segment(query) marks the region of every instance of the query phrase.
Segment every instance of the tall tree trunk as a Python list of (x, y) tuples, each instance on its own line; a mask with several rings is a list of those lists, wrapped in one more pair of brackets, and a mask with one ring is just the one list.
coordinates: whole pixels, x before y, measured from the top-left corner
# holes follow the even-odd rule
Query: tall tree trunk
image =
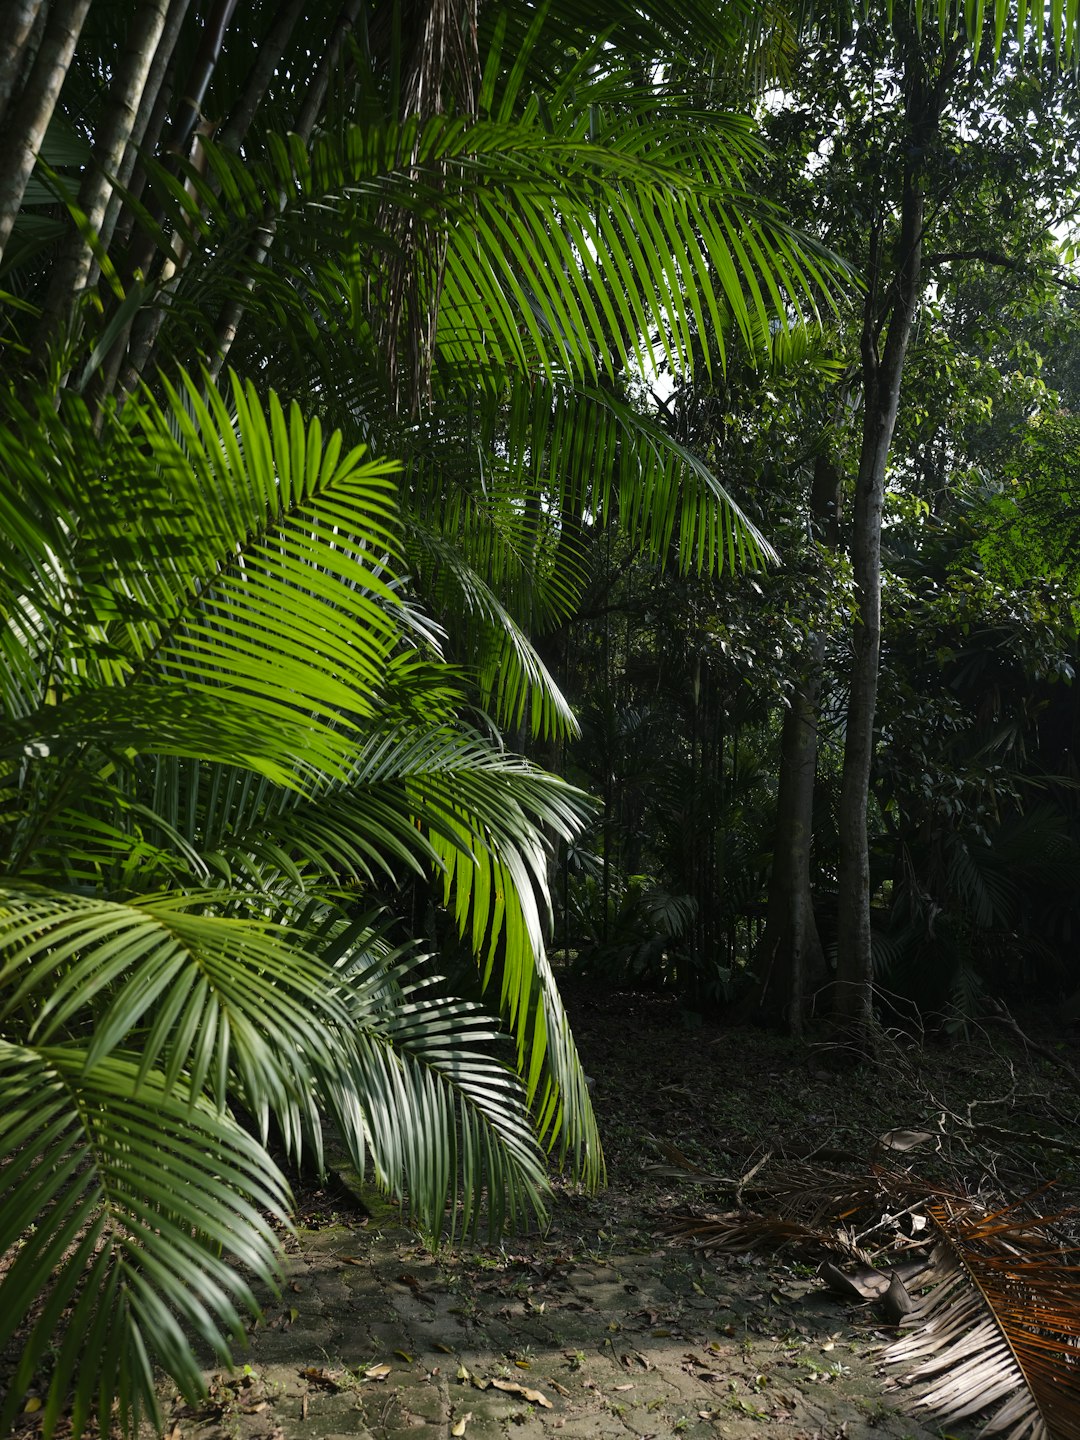
[[(346, 41), (357, 23), (362, 7), (362, 0), (346, 0), (338, 17), (326, 48), (309, 84), (305, 100), (293, 130), (306, 142), (310, 139), (326, 98), (331, 77)], [(216, 380), (226, 361), (239, 329), (245, 308), (243, 300), (238, 298), (228, 303), (219, 317), (216, 327), (217, 343), (210, 364), (210, 375)], [(275, 239), (281, 209), (285, 202), (281, 196), (273, 212), (268, 210), (264, 224), (256, 231), (249, 250), (245, 289), (250, 292), (254, 287), (256, 272), (264, 264)]]
[(3, 23), (0, 27), (0, 126), (4, 126), (7, 109), (16, 93), (32, 47), (35, 27), (44, 17), (44, 0), (11, 0), (4, 10)]
[[(146, 144), (151, 150), (156, 148), (164, 123), (170, 89), (169, 78), (175, 65), (177, 44), (191, 0), (170, 0), (168, 13), (146, 81), (128, 146), (118, 169), (117, 178), (119, 186), (131, 187), (136, 197), (141, 193), (142, 183), (132, 185), (137, 173), (139, 148)], [(114, 189), (109, 196), (100, 232), (102, 248), (108, 251), (124, 210), (124, 198)], [(134, 218), (133, 212), (127, 225), (119, 228), (125, 244)]]
[(38, 52), (20, 93), (5, 118), (4, 143), (0, 150), (0, 258), (7, 246), (33, 168), (73, 56), (91, 0), (54, 0)]
[(92, 156), (80, 186), (77, 203), (82, 216), (81, 224), (73, 229), (54, 266), (42, 314), (32, 346), (38, 366), (43, 366), (50, 345), (55, 341), (73, 305), (90, 280), (93, 257), (91, 237), (99, 235), (114, 180), (123, 162), (138, 116), (147, 82), (168, 15), (168, 0), (142, 0), (127, 31), (127, 42), (114, 70), (109, 97)]
[[(909, 32), (904, 45), (905, 130), (908, 138), (902, 184), (899, 246), (891, 280), (886, 287), (881, 224), (872, 231), (868, 283), (861, 338), (864, 420), (853, 520), (852, 561), (858, 611), (853, 640), (853, 657), (838, 824), (840, 833), (837, 980), (834, 1010), (838, 1024), (860, 1050), (869, 1048), (872, 1028), (873, 975), (871, 942), (868, 804), (880, 655), (881, 615), (881, 531), (886, 470), (897, 414), (907, 349), (921, 293), (924, 216), (923, 174), (958, 50), (944, 57), (937, 85), (929, 84), (921, 42)], [(887, 319), (884, 348), (880, 348), (883, 320), (879, 305)]]
[[(776, 823), (765, 932), (758, 948), (756, 1006), (769, 1021), (782, 1023), (795, 1037), (802, 1033), (809, 985), (824, 976), (824, 957), (813, 909), (810, 865), (813, 834), (813, 808), (818, 747), (818, 714), (824, 662), (824, 637), (816, 632), (808, 638), (803, 667), (783, 723)], [(815, 537), (834, 550), (838, 544), (842, 476), (831, 454), (825, 449), (815, 459), (810, 515)]]

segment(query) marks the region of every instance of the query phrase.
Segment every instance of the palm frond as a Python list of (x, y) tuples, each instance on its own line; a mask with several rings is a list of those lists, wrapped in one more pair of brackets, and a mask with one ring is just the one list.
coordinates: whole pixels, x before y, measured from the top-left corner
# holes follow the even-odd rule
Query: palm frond
[(29, 1334), (0, 1415), (0, 1426), (8, 1429), (31, 1383), (43, 1390), (42, 1433), (51, 1437), (67, 1403), (74, 1376), (72, 1424), (77, 1434), (93, 1414), (104, 1433), (112, 1426), (114, 1400), (126, 1435), (135, 1433), (141, 1416), (159, 1421), (154, 1366), (163, 1365), (193, 1402), (204, 1389), (194, 1337), (228, 1364), (233, 1344), (243, 1339), (242, 1317), (258, 1308), (237, 1262), (265, 1284), (275, 1283), (280, 1246), (272, 1224), (285, 1225), (291, 1203), (286, 1183), (260, 1146), (224, 1111), (145, 1066), (140, 1056), (115, 1053), (95, 1061), (76, 1043), (39, 1047), (0, 1040), (0, 1077), (6, 1101), (0, 1120), (0, 1251), (16, 1253), (0, 1285), (0, 1349), (28, 1322)]
[(439, 977), (415, 978), (422, 956), (388, 948), (360, 922), (335, 939), (334, 948), (343, 951), (334, 969), (354, 1021), (355, 1042), (344, 1070), (325, 1076), (327, 1100), (359, 1173), (370, 1150), (377, 1180), (435, 1239), (478, 1232), (485, 1209), (488, 1235), (545, 1214), (549, 1183), (520, 1080), (493, 1052), (506, 1041), (500, 1025), (477, 1004), (447, 998), (438, 993)]
[[(412, 519), (407, 526), (406, 548), (417, 560), (416, 581), (437, 606), (455, 615), (455, 638), (469, 656), (480, 704), (491, 710), (500, 725), (518, 727), (527, 721), (532, 736), (577, 735), (577, 719), (529, 636), (472, 562), (478, 558), (476, 538), (489, 557), (508, 537), (504, 518), (491, 516), (486, 499), (481, 503), (487, 514), (466, 531), (458, 523), (461, 513), (440, 516), (440, 525), (456, 532), (456, 540)], [(530, 556), (525, 546), (520, 548), (508, 545), (518, 556), (519, 568), (515, 578), (537, 589), (542, 583), (528, 563)]]
[(335, 1032), (345, 1032), (350, 1017), (334, 996), (325, 967), (289, 941), (288, 931), (265, 922), (222, 913), (230, 898), (227, 892), (147, 896), (126, 904), (9, 885), (0, 890), (3, 924), (0, 934), (0, 1024), (9, 1030), (21, 1015), (27, 1042), (44, 1047), (86, 1030), (86, 1066), (91, 1069), (138, 1036), (144, 1074), (160, 1072), (163, 1089), (183, 1083), (195, 1094), (210, 1092), (221, 1105), (232, 1088), (262, 1122), (273, 1112), (295, 1152), (309, 1123), (313, 1064), (331, 1065)]
[(759, 156), (751, 124), (740, 118), (676, 105), (658, 119), (654, 91), (627, 92), (621, 85), (617, 104), (547, 108), (533, 100), (520, 118), (432, 118), (326, 133), (309, 153), (301, 145), (278, 145), (256, 176), (224, 151), (207, 151), (222, 197), (207, 200), (215, 259), (200, 281), (215, 285), (231, 264), (236, 234), (264, 225), (265, 195), (283, 198), (277, 238), (307, 276), (321, 274), (315, 235), (326, 231), (329, 217), (357, 249), (356, 279), (346, 299), (363, 308), (354, 321), (358, 331), (384, 310), (397, 314), (404, 302), (380, 291), (379, 259), (401, 214), (440, 237), (428, 247), (435, 270), (410, 277), (411, 305), (438, 316), (432, 359), (444, 388), (455, 376), (469, 386), (511, 372), (593, 381), (631, 362), (650, 375), (662, 360), (680, 369), (692, 363), (692, 334), (710, 324), (723, 334), (722, 305), (748, 347), (765, 330), (828, 299), (827, 278), (839, 274), (836, 261), (797, 237), (765, 201), (749, 198), (741, 177)]
[(1016, 1440), (1076, 1440), (1080, 1435), (1080, 1269), (1046, 1230), (1046, 1222), (1026, 1216), (1019, 1205), (989, 1215), (980, 1210), (931, 1204), (927, 1209), (940, 1237), (931, 1255), (931, 1268), (921, 1282), (930, 1287), (902, 1322), (903, 1335), (885, 1350), (885, 1363), (910, 1367), (898, 1384), (916, 1387), (911, 1409), (929, 1411), (943, 1427), (994, 1409), (980, 1433)]

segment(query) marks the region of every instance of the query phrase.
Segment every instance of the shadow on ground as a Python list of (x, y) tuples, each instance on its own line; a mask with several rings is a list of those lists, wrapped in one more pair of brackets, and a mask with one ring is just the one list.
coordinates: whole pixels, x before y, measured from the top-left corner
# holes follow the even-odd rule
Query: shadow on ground
[(335, 1225), (301, 1233), (288, 1265), (284, 1292), (253, 1333), (243, 1373), (212, 1379), (211, 1404), (197, 1412), (171, 1405), (172, 1440), (328, 1440), (337, 1436), (398, 1440), (405, 1436), (530, 1437), (728, 1437), (783, 1436), (795, 1440), (864, 1440), (936, 1435), (895, 1410), (875, 1372), (873, 1353), (880, 1340), (869, 1316), (858, 1324), (811, 1279), (757, 1260), (705, 1260), (681, 1246), (628, 1247), (595, 1226), (596, 1202), (584, 1202), (605, 1253), (568, 1250), (565, 1220), (574, 1218), (571, 1198), (558, 1235), (516, 1243), (501, 1250), (432, 1255), (402, 1229)]
[(194, 1413), (167, 1396), (172, 1440), (401, 1440), (405, 1437), (654, 1437), (783, 1437), (787, 1440), (923, 1440), (940, 1432), (900, 1413), (875, 1365), (884, 1336), (870, 1307), (849, 1309), (791, 1258), (710, 1256), (657, 1236), (666, 1213), (703, 1196), (647, 1169), (664, 1145), (674, 1143), (700, 1163), (738, 1175), (763, 1153), (796, 1144), (839, 1145), (862, 1152), (886, 1126), (914, 1122), (932, 1083), (917, 1067), (932, 1066), (934, 1092), (956, 1091), (957, 1104), (986, 1089), (988, 1056), (913, 1054), (911, 1075), (838, 1080), (807, 1050), (752, 1032), (728, 1032), (695, 1023), (656, 997), (584, 993), (571, 996), (575, 1032), (588, 1070), (597, 1077), (596, 1104), (607, 1151), (610, 1187), (594, 1198), (563, 1189), (547, 1235), (508, 1239), (502, 1248), (430, 1253), (383, 1208), (365, 1222), (336, 1196), (314, 1196), (288, 1260), (285, 1286), (252, 1334), (244, 1373), (212, 1378), (211, 1404)]

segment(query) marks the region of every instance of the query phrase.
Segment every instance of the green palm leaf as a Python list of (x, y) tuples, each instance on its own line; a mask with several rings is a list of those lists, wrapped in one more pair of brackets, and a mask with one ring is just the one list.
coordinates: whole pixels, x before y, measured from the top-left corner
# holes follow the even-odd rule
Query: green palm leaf
[(257, 1308), (236, 1261), (264, 1283), (274, 1283), (280, 1246), (271, 1223), (285, 1224), (290, 1202), (287, 1185), (265, 1153), (226, 1113), (144, 1067), (141, 1057), (115, 1054), (89, 1066), (87, 1052), (74, 1044), (38, 1047), (0, 1040), (0, 1077), (6, 1100), (0, 1120), (0, 1251), (17, 1253), (0, 1286), (0, 1347), (29, 1319), (30, 1331), (0, 1417), (0, 1426), (9, 1427), (31, 1383), (44, 1389), (43, 1434), (51, 1436), (72, 1392), (72, 1423), (77, 1434), (93, 1414), (104, 1431), (111, 1426), (114, 1400), (126, 1433), (133, 1433), (142, 1415), (158, 1421), (154, 1366), (162, 1364), (192, 1401), (204, 1391), (193, 1336), (228, 1363), (233, 1342), (243, 1339), (242, 1316)]
[(362, 921), (335, 935), (326, 957), (338, 954), (334, 972), (343, 980), (343, 998), (354, 1018), (356, 1040), (347, 1069), (325, 1077), (329, 1105), (360, 1174), (370, 1150), (379, 1183), (408, 1208), (413, 1217), (434, 1237), (477, 1234), (485, 1208), (489, 1236), (545, 1213), (550, 1186), (520, 1081), (510, 1068), (493, 1056), (492, 1046), (506, 1044), (503, 1030), (477, 1005), (440, 996), (438, 977), (415, 978), (423, 958), (391, 948)]
[(227, 903), (229, 894), (149, 896), (129, 904), (9, 887), (0, 891), (4, 922), (0, 937), (0, 1025), (10, 1031), (19, 1022), (29, 1044), (56, 1045), (66, 1036), (87, 1032), (85, 1065), (90, 1070), (139, 1035), (142, 1074), (160, 1072), (164, 1089), (183, 1083), (196, 1094), (208, 1091), (223, 1105), (226, 1094), (235, 1089), (261, 1119), (273, 1110), (293, 1147), (298, 1150), (307, 1114), (313, 1064), (332, 1064), (335, 1030), (344, 1031), (350, 1019), (332, 993), (325, 968), (289, 941), (287, 932), (264, 922), (213, 912)]
[[(774, 211), (743, 189), (742, 173), (758, 161), (758, 148), (749, 121), (676, 103), (658, 111), (655, 91), (628, 89), (622, 78), (591, 104), (532, 101), (518, 118), (435, 117), (396, 124), (354, 126), (320, 139), (310, 154), (297, 147), (277, 146), (257, 178), (257, 191), (282, 198), (277, 240), (306, 275), (321, 272), (318, 247), (331, 221), (356, 249), (356, 283), (339, 296), (339, 304), (364, 306), (351, 324), (395, 329), (390, 344), (403, 343), (406, 312), (438, 315), (433, 360), (442, 384), (498, 378), (510, 371), (589, 380), (613, 375), (630, 359), (649, 374), (664, 360), (680, 368), (691, 364), (691, 335), (707, 322), (724, 332), (715, 292), (749, 345), (767, 321), (785, 324), (805, 306), (813, 314), (837, 263), (797, 238)], [(229, 182), (239, 164), (225, 152), (210, 150), (210, 162), (223, 191), (211, 217), (214, 235), (263, 225), (264, 205), (252, 212), (251, 190)], [(432, 234), (403, 293), (379, 261), (405, 221)], [(212, 262), (205, 282), (219, 284)]]

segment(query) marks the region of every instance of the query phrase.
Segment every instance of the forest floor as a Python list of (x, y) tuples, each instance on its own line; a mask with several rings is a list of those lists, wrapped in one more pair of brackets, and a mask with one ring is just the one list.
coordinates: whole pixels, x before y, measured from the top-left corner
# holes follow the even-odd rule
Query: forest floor
[[(922, 1440), (947, 1433), (900, 1410), (903, 1397), (880, 1372), (878, 1353), (890, 1333), (871, 1304), (844, 1302), (792, 1253), (711, 1254), (669, 1232), (678, 1215), (730, 1210), (739, 1183), (769, 1154), (866, 1175), (884, 1132), (902, 1126), (938, 1137), (892, 1164), (1015, 1195), (1038, 1188), (1051, 1155), (1060, 1184), (1047, 1208), (1058, 1209), (1079, 1197), (1080, 1038), (1042, 1023), (1034, 1049), (1005, 1022), (966, 1037), (893, 1043), (877, 1069), (837, 1072), (827, 1051), (687, 1017), (673, 1001), (650, 995), (599, 992), (570, 986), (566, 997), (605, 1141), (609, 1185), (595, 1196), (561, 1185), (550, 1229), (490, 1247), (467, 1245), (433, 1254), (384, 1206), (355, 1206), (341, 1184), (307, 1194), (281, 1297), (270, 1302), (236, 1374), (210, 1376), (210, 1402), (194, 1411), (166, 1391), (167, 1440), (370, 1440), (462, 1436), (471, 1440), (666, 1437), (801, 1440)], [(678, 1175), (680, 1156), (730, 1182), (700, 1183)], [(1058, 1138), (1050, 1152), (1036, 1136)]]

